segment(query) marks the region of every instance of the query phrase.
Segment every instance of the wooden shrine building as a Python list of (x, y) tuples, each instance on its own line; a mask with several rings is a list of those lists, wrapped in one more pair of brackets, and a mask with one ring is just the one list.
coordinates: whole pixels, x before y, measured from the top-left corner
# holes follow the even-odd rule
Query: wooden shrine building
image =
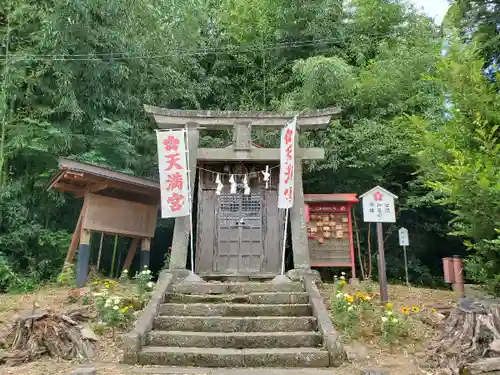
[[(253, 144), (251, 139), (252, 129), (281, 130), (297, 113), (210, 111), (181, 111), (145, 106), (146, 111), (160, 129), (177, 129), (186, 127), (189, 150), (188, 169), (199, 173), (190, 173), (190, 190), (197, 195), (197, 220), (195, 254), (195, 272), (202, 276), (261, 276), (279, 275), (281, 266), (284, 217), (278, 210), (278, 191), (280, 148), (260, 148)], [(290, 211), (290, 224), (294, 265), (294, 269), (310, 269), (311, 263), (309, 251), (302, 178), (302, 160), (320, 160), (324, 158), (324, 150), (320, 148), (299, 148), (298, 135), (295, 142), (294, 203)], [(188, 258), (190, 220), (187, 216), (175, 219), (170, 265), (171, 270), (185, 270)], [(332, 108), (301, 113), (297, 125), (299, 132), (326, 128), (331, 120), (339, 117), (341, 109)], [(232, 144), (224, 148), (199, 148), (199, 138), (201, 129), (208, 131), (219, 130), (232, 130)], [(235, 194), (229, 191), (229, 176), (236, 176), (238, 188)], [(248, 176), (249, 194), (244, 194), (240, 176)], [(224, 187), (218, 196), (216, 193), (216, 175), (220, 176)], [(265, 168), (269, 166), (270, 180), (266, 182), (261, 176)], [(198, 174), (197, 192), (195, 181)]]
[(158, 208), (160, 200), (160, 185), (156, 182), (97, 166), (62, 158), (59, 161), (59, 171), (49, 183), (48, 189), (74, 194), (75, 197), (84, 199), (83, 205), (78, 220), (67, 254), (65, 264), (72, 263), (78, 247), (78, 259), (76, 272), (77, 280), (77, 287), (82, 287), (86, 282), (89, 264), (90, 251), (89, 247), (91, 232), (131, 237), (133, 241), (124, 264), (124, 269), (128, 269), (133, 259), (140, 240), (141, 244), (141, 265), (149, 265), (149, 255), (151, 239), (155, 232)]

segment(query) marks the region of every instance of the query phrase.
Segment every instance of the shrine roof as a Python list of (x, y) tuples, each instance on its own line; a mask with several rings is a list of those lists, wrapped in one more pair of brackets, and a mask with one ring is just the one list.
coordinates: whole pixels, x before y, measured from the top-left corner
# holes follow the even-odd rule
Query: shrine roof
[(55, 175), (47, 186), (47, 190), (53, 189), (57, 191), (71, 193), (77, 197), (82, 197), (87, 193), (91, 193), (119, 198), (122, 199), (146, 203), (152, 203), (160, 200), (160, 184), (151, 180), (116, 171), (108, 168), (64, 158), (59, 158), (59, 172)]
[[(206, 127), (211, 130), (226, 129), (231, 128), (238, 123), (248, 123), (253, 126), (268, 127), (283, 127), (287, 121), (291, 120), (300, 112), (296, 111), (274, 112), (244, 111), (223, 111), (201, 110), (176, 110), (156, 107), (148, 105), (144, 105), (144, 109), (149, 116), (156, 121), (159, 128), (167, 128), (183, 127), (190, 123), (194, 123), (201, 127)], [(298, 118), (298, 126), (306, 130), (326, 128), (332, 119), (338, 119), (341, 114), (341, 109), (337, 107), (332, 107), (319, 110), (310, 110), (301, 112)]]
[(304, 194), (304, 199), (306, 203), (318, 203), (335, 202), (358, 203), (359, 200), (356, 193), (339, 193), (337, 194)]

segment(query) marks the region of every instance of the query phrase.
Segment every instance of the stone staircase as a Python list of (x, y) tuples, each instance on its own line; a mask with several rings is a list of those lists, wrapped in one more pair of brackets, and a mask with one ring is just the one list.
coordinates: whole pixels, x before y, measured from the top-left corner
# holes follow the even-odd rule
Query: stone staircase
[(322, 335), (317, 330), (316, 320), (312, 315), (309, 299), (302, 284), (294, 282), (279, 284), (252, 282), (236, 283), (207, 283), (176, 284), (165, 296), (164, 303), (159, 306), (159, 312), (148, 335), (146, 344), (138, 354), (138, 360), (141, 365), (192, 366), (215, 367), (329, 367), (329, 354), (322, 346)]

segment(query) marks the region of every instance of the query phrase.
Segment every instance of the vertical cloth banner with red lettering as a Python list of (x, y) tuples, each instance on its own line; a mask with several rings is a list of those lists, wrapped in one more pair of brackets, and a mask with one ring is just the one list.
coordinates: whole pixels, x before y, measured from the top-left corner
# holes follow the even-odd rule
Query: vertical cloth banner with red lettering
[(285, 209), (285, 217), (283, 241), (282, 247), (281, 274), (284, 275), (285, 271), (285, 255), (288, 224), (289, 210), (293, 205), (294, 183), (295, 150), (295, 139), (296, 133), (297, 117), (294, 117), (294, 119), (285, 125), (281, 132), (280, 157), (280, 172), (278, 194), (278, 209)]
[(186, 129), (180, 130), (157, 131), (158, 160), (161, 195), (161, 218), (173, 218), (187, 216), (191, 214), (191, 204), (189, 183), (188, 156), (188, 150), (186, 146)]
[(278, 208), (287, 209), (291, 208), (293, 205), (293, 197), (294, 181), (295, 145), (296, 127), (297, 119), (296, 117), (291, 121), (282, 129), (281, 134), (280, 157), (280, 170), (279, 185)]

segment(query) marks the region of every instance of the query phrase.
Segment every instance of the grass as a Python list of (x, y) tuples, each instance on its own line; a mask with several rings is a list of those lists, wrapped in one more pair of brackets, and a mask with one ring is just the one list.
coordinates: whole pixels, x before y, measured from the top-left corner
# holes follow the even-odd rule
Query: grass
[[(436, 333), (433, 329), (422, 324), (419, 329), (424, 331), (423, 337), (419, 341), (407, 342), (403, 345), (395, 346), (383, 345), (377, 338), (369, 335), (361, 337), (356, 341), (349, 342), (348, 346), (355, 347), (360, 345), (367, 349), (367, 358), (350, 363), (345, 363), (339, 368), (334, 370), (335, 375), (351, 375), (359, 373), (361, 369), (372, 368), (382, 368), (392, 375), (409, 374), (422, 374), (415, 361), (425, 349), (428, 343)], [(52, 286), (46, 286), (35, 292), (21, 295), (0, 294), (0, 330), (7, 328), (11, 320), (23, 312), (31, 310), (35, 301), (42, 309), (51, 309), (57, 311), (64, 311), (78, 306), (78, 304), (68, 304), (68, 288)], [(448, 291), (393, 285), (389, 285), (389, 295), (395, 310), (405, 306), (417, 305), (423, 308), (430, 308), (438, 306), (450, 306), (457, 300), (452, 292)], [(136, 367), (123, 365), (118, 363), (121, 358), (120, 340), (113, 342), (110, 331), (106, 331), (100, 338), (96, 363), (98, 374), (109, 375), (133, 374)], [(42, 374), (59, 375), (67, 375), (70, 371), (78, 366), (76, 362), (61, 361), (44, 358), (35, 362), (12, 368), (0, 368), (0, 375), (38, 375)], [(327, 306), (330, 306), (330, 300), (333, 290), (333, 285), (325, 284), (321, 290)], [(370, 289), (377, 295), (379, 286), (374, 283), (363, 283), (363, 287)]]
[[(356, 349), (362, 347), (367, 354), (366, 358), (362, 360), (345, 364), (339, 369), (348, 374), (358, 373), (361, 368), (384, 368), (390, 375), (405, 374), (423, 374), (418, 365), (418, 359), (422, 357), (428, 345), (438, 333), (436, 330), (416, 319), (411, 319), (411, 331), (409, 336), (402, 339), (395, 345), (389, 345), (383, 342), (380, 337), (374, 334), (370, 326), (372, 322), (358, 322), (359, 325), (367, 327), (361, 329), (359, 337), (355, 339), (348, 339), (344, 340), (347, 348)], [(451, 307), (457, 300), (456, 295), (451, 291), (412, 287), (401, 285), (389, 285), (389, 300), (392, 304), (392, 310), (397, 313), (404, 307), (418, 306), (421, 311), (429, 311), (434, 308)], [(348, 285), (344, 286), (344, 291), (353, 295), (358, 289), (371, 291), (374, 293), (373, 303), (380, 306), (379, 293), (379, 285), (372, 282), (362, 282), (359, 288)], [(333, 284), (325, 284), (321, 290), (326, 306), (330, 308), (335, 289)], [(332, 319), (334, 324), (336, 320)]]

